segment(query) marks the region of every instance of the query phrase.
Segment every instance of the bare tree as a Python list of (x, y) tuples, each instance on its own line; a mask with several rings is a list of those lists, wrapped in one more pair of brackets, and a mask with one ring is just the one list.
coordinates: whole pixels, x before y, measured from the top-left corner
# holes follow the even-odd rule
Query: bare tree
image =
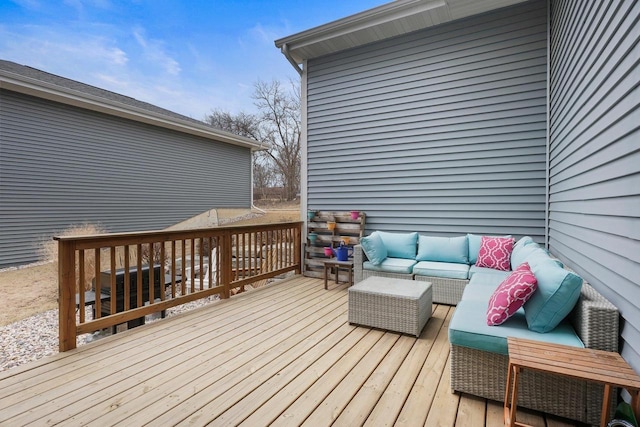
[(252, 114), (241, 112), (234, 115), (227, 111), (216, 109), (205, 117), (206, 122), (219, 129), (241, 136), (252, 138), (260, 142), (262, 138), (260, 134), (260, 125), (258, 117)]
[(253, 182), (254, 188), (260, 194), (260, 198), (265, 199), (267, 195), (267, 189), (280, 185), (278, 175), (275, 170), (271, 157), (266, 153), (262, 151), (254, 152), (253, 173)]
[(205, 121), (215, 127), (239, 135), (252, 138), (264, 144), (267, 148), (263, 153), (254, 153), (254, 181), (256, 188), (264, 190), (268, 187), (280, 184), (284, 187), (286, 200), (293, 200), (299, 192), (300, 186), (300, 146), (301, 128), (300, 105), (300, 92), (298, 84), (292, 83), (289, 90), (282, 86), (280, 82), (274, 80), (270, 83), (259, 81), (255, 84), (253, 98), (258, 111), (256, 115), (243, 112), (234, 115), (222, 110), (214, 110), (205, 117)]
[(269, 144), (270, 148), (267, 152), (272, 158), (281, 177), (287, 200), (292, 200), (297, 196), (300, 186), (300, 148), (301, 126), (300, 103), (300, 91), (298, 86), (292, 82), (290, 91), (283, 88), (280, 82), (274, 80), (270, 83), (259, 81), (255, 84), (253, 97), (258, 108), (263, 141)]

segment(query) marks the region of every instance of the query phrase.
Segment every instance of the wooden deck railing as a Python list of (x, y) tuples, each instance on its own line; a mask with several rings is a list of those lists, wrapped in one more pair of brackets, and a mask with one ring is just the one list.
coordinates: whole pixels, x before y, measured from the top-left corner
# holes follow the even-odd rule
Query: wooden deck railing
[[(139, 319), (175, 306), (216, 294), (223, 298), (228, 298), (237, 291), (243, 291), (246, 285), (263, 283), (268, 279), (289, 271), (301, 272), (301, 222), (251, 226), (237, 226), (179, 231), (165, 231), (109, 234), (89, 236), (55, 237), (58, 242), (59, 294), (59, 350), (66, 351), (75, 348), (77, 336)], [(85, 305), (93, 307), (91, 319), (85, 314)]]

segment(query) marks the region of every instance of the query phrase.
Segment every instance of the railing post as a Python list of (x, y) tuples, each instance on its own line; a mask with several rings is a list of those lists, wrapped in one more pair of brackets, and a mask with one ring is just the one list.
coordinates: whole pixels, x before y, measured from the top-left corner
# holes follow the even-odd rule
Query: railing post
[(230, 284), (232, 280), (232, 239), (231, 232), (225, 231), (222, 237), (221, 254), (221, 277), (220, 277), (223, 288), (222, 298), (230, 298)]
[(75, 251), (73, 242), (58, 240), (58, 267), (59, 275), (58, 279), (59, 295), (59, 351), (64, 352), (76, 348), (76, 326), (75, 303), (76, 286), (75, 273)]
[(302, 252), (303, 248), (302, 241), (302, 229), (300, 224), (295, 226), (294, 251), (296, 270), (295, 269), (296, 274), (302, 274)]

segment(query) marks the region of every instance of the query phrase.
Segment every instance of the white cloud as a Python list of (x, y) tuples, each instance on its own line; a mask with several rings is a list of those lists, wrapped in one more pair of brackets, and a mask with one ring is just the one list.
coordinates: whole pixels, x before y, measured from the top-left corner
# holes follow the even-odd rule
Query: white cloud
[(164, 45), (162, 41), (154, 39), (147, 39), (145, 30), (141, 27), (137, 27), (133, 29), (133, 35), (140, 47), (143, 48), (144, 53), (144, 57), (156, 65), (160, 67), (167, 73), (173, 75), (178, 75), (181, 71), (181, 67), (178, 61), (165, 52)]
[(133, 33), (134, 37), (138, 43), (142, 48), (147, 48), (147, 43), (145, 39), (144, 33), (144, 29), (140, 27), (136, 27), (135, 29), (134, 27)]

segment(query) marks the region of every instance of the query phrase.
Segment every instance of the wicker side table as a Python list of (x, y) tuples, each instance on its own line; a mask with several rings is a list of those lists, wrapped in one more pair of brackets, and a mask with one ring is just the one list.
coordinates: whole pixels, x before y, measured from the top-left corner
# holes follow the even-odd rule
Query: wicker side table
[(423, 328), (431, 316), (432, 310), (432, 290), (430, 282), (420, 282), (409, 280), (380, 277), (370, 277), (348, 289), (348, 323), (378, 328), (419, 336)]

